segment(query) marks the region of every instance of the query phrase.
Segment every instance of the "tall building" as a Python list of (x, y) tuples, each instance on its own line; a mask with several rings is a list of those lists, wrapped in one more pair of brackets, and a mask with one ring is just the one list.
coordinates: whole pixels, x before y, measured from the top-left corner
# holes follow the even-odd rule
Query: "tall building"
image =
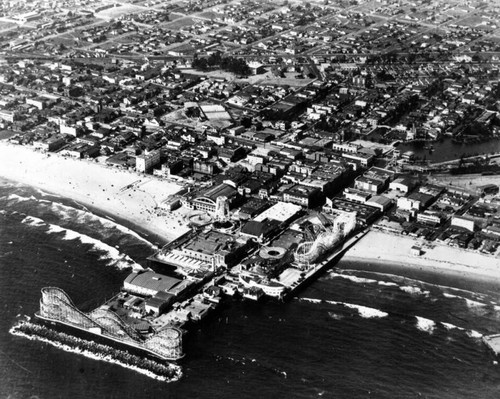
[(136, 171), (141, 172), (149, 172), (152, 168), (160, 163), (161, 156), (159, 150), (155, 150), (136, 156)]

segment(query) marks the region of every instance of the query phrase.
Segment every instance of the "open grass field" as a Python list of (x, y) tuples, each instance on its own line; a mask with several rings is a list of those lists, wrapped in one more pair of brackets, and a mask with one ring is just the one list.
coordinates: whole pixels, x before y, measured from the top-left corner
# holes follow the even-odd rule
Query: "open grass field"
[(168, 27), (169, 29), (176, 30), (180, 29), (184, 27), (191, 26), (195, 24), (195, 22), (192, 18), (188, 17), (184, 17), (182, 18), (176, 19), (173, 21), (169, 22), (165, 24), (165, 27)]
[(110, 8), (96, 13), (96, 17), (101, 18), (107, 20), (118, 18), (124, 15), (142, 12), (147, 10), (147, 8), (130, 4), (124, 4), (117, 7)]

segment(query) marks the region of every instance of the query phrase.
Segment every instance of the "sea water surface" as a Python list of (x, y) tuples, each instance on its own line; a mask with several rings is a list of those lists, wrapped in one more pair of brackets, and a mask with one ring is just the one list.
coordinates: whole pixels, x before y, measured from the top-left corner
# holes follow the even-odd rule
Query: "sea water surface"
[[(56, 286), (65, 290), (82, 310), (90, 310), (118, 291), (124, 278), (154, 250), (156, 242), (133, 232), (129, 227), (96, 214), (71, 201), (48, 195), (40, 191), (0, 180), (0, 398), (312, 398), (316, 397), (339, 398), (500, 398), (500, 367), (481, 341), (482, 334), (500, 332), (500, 297), (494, 286), (471, 285), (440, 279), (439, 285), (394, 275), (390, 269), (362, 271), (363, 265), (354, 266), (342, 262), (288, 302), (234, 303), (222, 310), (201, 328), (191, 332), (186, 358), (181, 362), (182, 377), (176, 382), (161, 382), (117, 365), (65, 352), (48, 344), (11, 335), (8, 331), (22, 315), (31, 315), (38, 309), (41, 287)], [(447, 287), (450, 283), (463, 289)]]

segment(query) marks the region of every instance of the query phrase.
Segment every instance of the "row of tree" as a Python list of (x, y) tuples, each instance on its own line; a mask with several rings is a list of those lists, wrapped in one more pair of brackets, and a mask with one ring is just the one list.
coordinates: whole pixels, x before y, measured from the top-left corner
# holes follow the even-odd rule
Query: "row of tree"
[(240, 75), (248, 76), (251, 71), (247, 64), (245, 60), (230, 56), (222, 57), (222, 52), (218, 51), (213, 53), (208, 57), (199, 57), (195, 54), (194, 58), (192, 62), (192, 66), (197, 69), (200, 69), (204, 71), (212, 69), (217, 67), (224, 70)]

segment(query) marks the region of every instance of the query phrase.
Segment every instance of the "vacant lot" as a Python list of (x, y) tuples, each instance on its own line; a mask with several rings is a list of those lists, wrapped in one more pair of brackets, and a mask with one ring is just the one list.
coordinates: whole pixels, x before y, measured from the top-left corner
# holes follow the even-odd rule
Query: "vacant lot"
[(142, 12), (147, 10), (147, 8), (139, 6), (127, 4), (116, 7), (111, 8), (101, 11), (96, 14), (96, 17), (101, 18), (107, 20), (118, 18), (124, 15), (135, 13)]

